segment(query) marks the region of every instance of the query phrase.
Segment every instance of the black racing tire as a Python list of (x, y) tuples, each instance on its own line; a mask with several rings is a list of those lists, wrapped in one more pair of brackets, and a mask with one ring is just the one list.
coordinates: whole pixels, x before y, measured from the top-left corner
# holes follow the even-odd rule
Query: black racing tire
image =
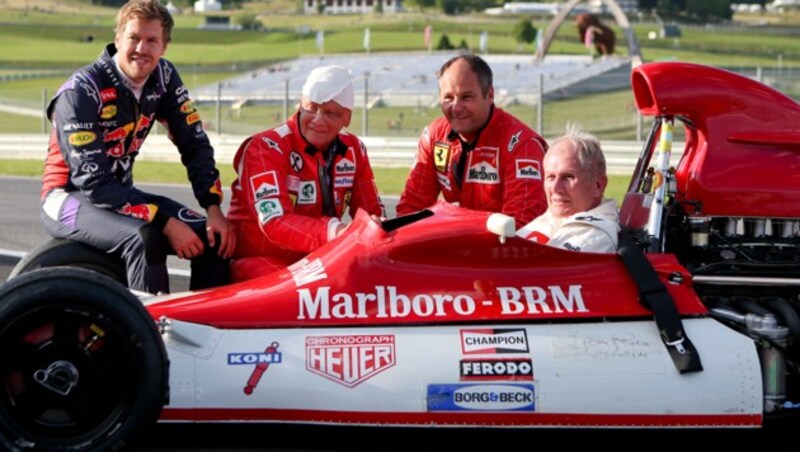
[(156, 423), (168, 396), (168, 357), (156, 324), (141, 302), (124, 287), (111, 279), (84, 269), (60, 267), (45, 269), (21, 275), (0, 286), (0, 423), (0, 448), (14, 450), (58, 451), (119, 450), (132, 446)]
[(124, 263), (120, 258), (88, 245), (71, 240), (54, 238), (38, 246), (25, 255), (15, 266), (9, 275), (9, 279), (38, 269), (63, 266), (82, 268), (100, 273), (126, 286), (128, 285), (126, 271)]

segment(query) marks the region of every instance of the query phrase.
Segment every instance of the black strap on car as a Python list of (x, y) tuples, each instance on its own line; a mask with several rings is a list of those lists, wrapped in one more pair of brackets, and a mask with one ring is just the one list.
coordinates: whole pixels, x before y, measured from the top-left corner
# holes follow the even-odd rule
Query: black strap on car
[(681, 318), (678, 312), (673, 299), (640, 248), (628, 232), (623, 228), (619, 235), (619, 245), (618, 252), (639, 289), (641, 304), (652, 311), (662, 340), (668, 351), (677, 369), (681, 374), (702, 371), (703, 367), (698, 353), (683, 328)]

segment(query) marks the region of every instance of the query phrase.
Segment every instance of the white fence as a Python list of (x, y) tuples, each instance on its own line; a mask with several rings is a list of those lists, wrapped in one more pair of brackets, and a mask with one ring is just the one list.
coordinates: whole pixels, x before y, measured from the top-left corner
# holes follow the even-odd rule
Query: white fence
[[(364, 137), (363, 139), (368, 149), (372, 165), (376, 167), (411, 167), (417, 143), (416, 139), (380, 137)], [(0, 159), (44, 159), (47, 151), (48, 136), (41, 134), (0, 134)], [(634, 168), (643, 143), (634, 141), (608, 141), (602, 142), (609, 174), (630, 174)], [(144, 142), (138, 158), (142, 160), (156, 161), (179, 162), (179, 154), (164, 134), (152, 135)], [(245, 136), (231, 135), (216, 135), (212, 133), (210, 137), (212, 144), (215, 148), (217, 162), (231, 164), (235, 153)], [(676, 142), (673, 147), (673, 163), (676, 163), (683, 150), (682, 144)]]

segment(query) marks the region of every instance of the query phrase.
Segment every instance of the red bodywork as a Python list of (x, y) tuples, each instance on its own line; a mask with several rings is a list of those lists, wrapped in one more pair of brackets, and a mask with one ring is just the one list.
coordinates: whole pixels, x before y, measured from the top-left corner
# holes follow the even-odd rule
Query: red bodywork
[(692, 213), (705, 216), (774, 217), (795, 218), (799, 216), (800, 184), (800, 105), (785, 95), (752, 79), (721, 69), (686, 63), (665, 62), (646, 64), (633, 69), (632, 86), (637, 106), (642, 114), (651, 116), (660, 115), (676, 116), (688, 122), (685, 151), (676, 173), (678, 192), (676, 198)]
[[(441, 202), (433, 207), (434, 215), (387, 233), (363, 211), (356, 217), (347, 234), (309, 255), (302, 269), (284, 270), (250, 281), (174, 299), (148, 306), (152, 315), (232, 329), (299, 326), (374, 325), (503, 321), (650, 317), (651, 313), (638, 303), (638, 291), (619, 256), (567, 251), (517, 238), (509, 238), (504, 245), (485, 228), (488, 213), (468, 210)], [(691, 288), (689, 273), (670, 255), (649, 256), (663, 280), (672, 273), (681, 274), (680, 283), (666, 283), (683, 315), (703, 314), (707, 311)]]
[[(487, 214), (440, 203), (433, 207), (433, 215), (388, 233), (365, 215), (357, 215), (347, 235), (310, 254), (305, 262), (261, 278), (209, 291), (185, 295), (148, 306), (152, 315), (234, 329), (278, 327), (464, 323), (477, 322), (650, 317), (650, 312), (639, 303), (638, 290), (619, 256), (570, 252), (511, 237), (504, 245), (485, 228)], [(693, 64), (668, 62), (642, 65), (632, 71), (632, 86), (638, 108), (645, 115), (674, 117), (686, 123), (686, 148), (676, 171), (677, 199), (691, 215), (790, 218), (798, 216), (796, 199), (800, 199), (800, 105), (777, 91), (748, 78), (724, 70)], [(692, 288), (691, 275), (671, 254), (648, 254), (683, 316), (704, 315), (707, 311)]]

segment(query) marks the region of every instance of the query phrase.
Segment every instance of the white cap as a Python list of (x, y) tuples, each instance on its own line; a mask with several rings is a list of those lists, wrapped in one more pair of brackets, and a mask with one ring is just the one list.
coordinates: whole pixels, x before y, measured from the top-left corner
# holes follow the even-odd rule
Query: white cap
[(350, 71), (341, 66), (330, 65), (313, 69), (309, 75), (302, 89), (302, 95), (306, 97), (314, 103), (321, 104), (329, 101), (333, 101), (345, 108), (352, 111), (354, 104), (354, 88)]

